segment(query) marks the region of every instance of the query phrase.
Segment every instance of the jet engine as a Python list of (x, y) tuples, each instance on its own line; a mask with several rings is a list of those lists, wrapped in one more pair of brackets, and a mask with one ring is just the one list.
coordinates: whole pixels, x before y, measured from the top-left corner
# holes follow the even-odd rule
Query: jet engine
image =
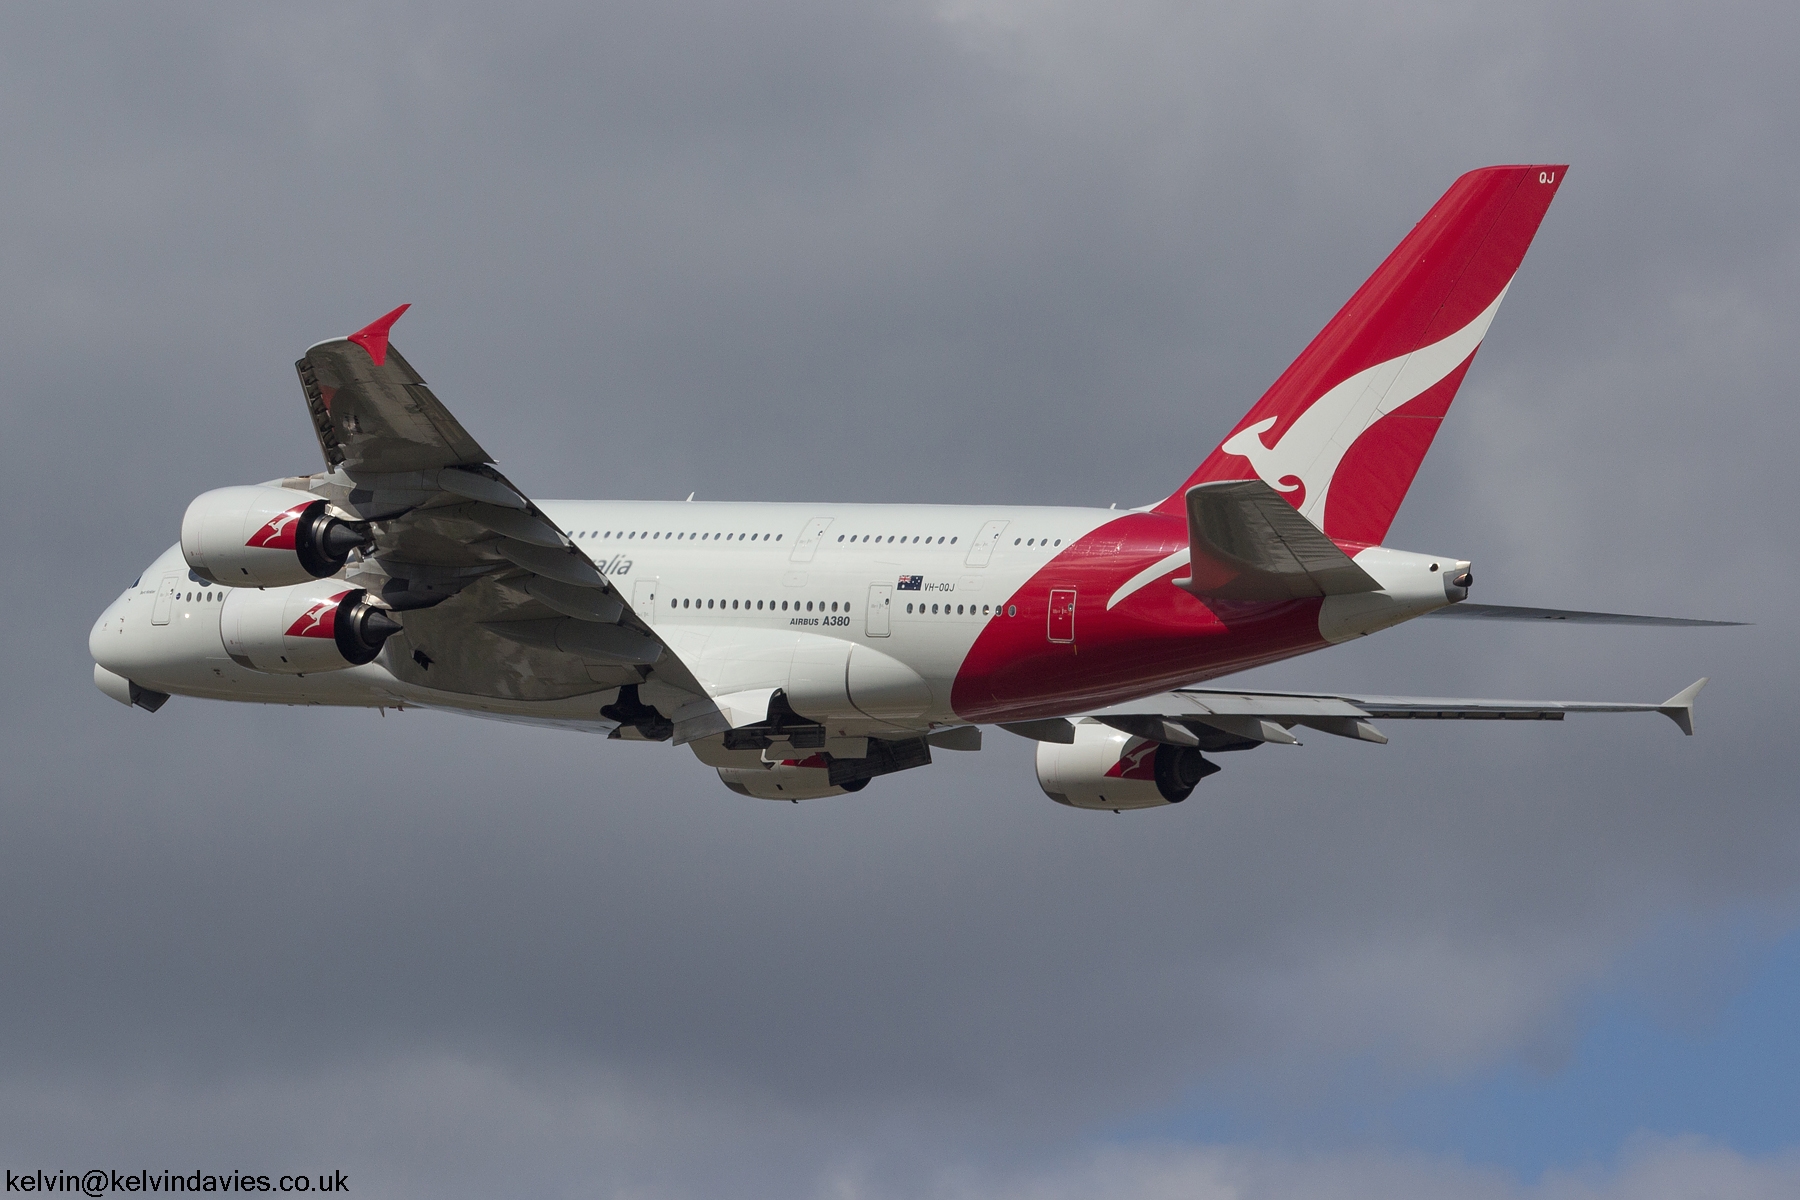
[(228, 587), (279, 587), (332, 576), (344, 567), (350, 552), (371, 540), (367, 522), (346, 521), (331, 514), (325, 501), (301, 491), (264, 484), (220, 488), (201, 494), (190, 503), (182, 521), (181, 544), (185, 561), (197, 575)]
[(1221, 769), (1193, 748), (1165, 744), (1133, 736), (1103, 724), (1083, 722), (1076, 725), (1074, 743), (1038, 742), (1036, 757), (1037, 778), (1043, 791), (1056, 802), (1078, 808), (1120, 811), (1169, 805), (1186, 800), (1200, 780)]
[(220, 614), (220, 631), (228, 655), (239, 664), (267, 673), (297, 675), (337, 670), (373, 661), (387, 638), (402, 628), (389, 612), (370, 603), (365, 589), (345, 587), (340, 580), (328, 580), (265, 590), (245, 588), (229, 589)]
[(720, 779), (731, 791), (758, 798), (793, 801), (842, 795), (860, 790), (868, 785), (868, 778), (857, 779), (840, 786), (829, 783), (829, 767), (823, 755), (815, 753), (806, 758), (758, 766), (717, 768)]

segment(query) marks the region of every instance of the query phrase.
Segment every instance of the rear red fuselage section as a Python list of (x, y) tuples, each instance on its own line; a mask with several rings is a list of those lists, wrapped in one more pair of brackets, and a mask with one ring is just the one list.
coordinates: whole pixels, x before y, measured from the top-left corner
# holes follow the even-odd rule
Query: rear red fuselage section
[[(1312, 651), (1327, 645), (1319, 630), (1320, 599), (1255, 602), (1202, 601), (1171, 582), (1188, 574), (1181, 562), (1114, 602), (1114, 597), (1141, 573), (1189, 545), (1186, 519), (1153, 512), (1128, 513), (1087, 534), (1041, 568), (1006, 601), (1018, 609), (1018, 617), (986, 623), (957, 673), (950, 699), (956, 714), (972, 722), (1028, 720), (1121, 702)], [(1073, 593), (1073, 612), (1052, 611), (1053, 599), (1060, 611), (1064, 593)], [(1069, 621), (1070, 640), (1057, 640), (1063, 621)], [(1352, 556), (1361, 545), (1344, 546)]]

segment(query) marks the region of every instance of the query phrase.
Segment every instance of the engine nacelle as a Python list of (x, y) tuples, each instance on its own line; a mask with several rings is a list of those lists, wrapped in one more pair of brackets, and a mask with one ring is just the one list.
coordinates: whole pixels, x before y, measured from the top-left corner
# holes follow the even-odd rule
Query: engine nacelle
[(220, 631), (227, 653), (238, 663), (266, 673), (298, 675), (332, 671), (370, 662), (376, 657), (386, 639), (402, 627), (387, 611), (369, 603), (366, 590), (346, 587), (334, 579), (268, 590), (241, 588), (228, 590), (220, 615)]
[(1036, 770), (1041, 789), (1053, 800), (1071, 807), (1120, 811), (1162, 806), (1186, 800), (1200, 780), (1221, 769), (1193, 748), (1163, 744), (1127, 734), (1103, 724), (1084, 722), (1075, 725), (1075, 741), (1070, 744), (1039, 742), (1036, 755)]
[(759, 766), (717, 768), (721, 781), (734, 792), (759, 798), (792, 801), (841, 795), (862, 790), (870, 781), (865, 778), (841, 786), (830, 784), (828, 766), (822, 754), (813, 754), (806, 758)]
[(222, 487), (202, 494), (191, 502), (182, 521), (181, 546), (186, 563), (197, 575), (228, 587), (280, 587), (334, 575), (345, 566), (350, 551), (369, 542), (367, 523), (346, 521), (329, 514), (326, 502), (302, 491), (267, 485)]

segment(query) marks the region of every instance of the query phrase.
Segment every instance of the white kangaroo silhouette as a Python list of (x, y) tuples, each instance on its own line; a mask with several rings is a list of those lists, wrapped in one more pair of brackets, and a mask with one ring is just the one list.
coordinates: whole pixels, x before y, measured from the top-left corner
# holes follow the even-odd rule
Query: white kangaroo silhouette
[(286, 632), (286, 636), (307, 637), (329, 637), (333, 634), (322, 629), (323, 624), (327, 618), (335, 614), (338, 604), (349, 591), (341, 592), (327, 600), (316, 602), (292, 624)]
[[(1381, 417), (1403, 406), (1448, 376), (1477, 349), (1510, 285), (1510, 280), (1489, 306), (1463, 327), (1439, 341), (1358, 372), (1321, 395), (1291, 424), (1274, 446), (1265, 445), (1261, 437), (1279, 418), (1270, 417), (1240, 430), (1220, 445), (1222, 450), (1248, 459), (1259, 477), (1278, 491), (1291, 492), (1301, 485), (1305, 490), (1300, 512), (1323, 529), (1328, 492), (1342, 457), (1361, 435)], [(1283, 484), (1283, 478), (1299, 479), (1299, 484)]]

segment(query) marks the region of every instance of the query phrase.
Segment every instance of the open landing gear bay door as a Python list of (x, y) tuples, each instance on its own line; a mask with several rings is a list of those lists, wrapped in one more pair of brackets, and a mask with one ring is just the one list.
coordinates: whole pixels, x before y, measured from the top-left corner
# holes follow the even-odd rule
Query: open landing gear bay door
[(656, 709), (710, 704), (694, 677), (614, 584), (525, 494), (491, 466), (493, 460), (448, 411), (387, 339), (405, 305), (353, 335), (316, 344), (295, 364), (328, 471), (281, 482), (325, 499), (349, 520), (369, 523), (370, 541), (351, 560), (344, 577), (394, 614), (403, 628), (384, 645), (379, 662), (404, 684), (494, 700), (496, 712), (626, 689), (614, 702), (615, 720), (645, 736), (668, 736)]

